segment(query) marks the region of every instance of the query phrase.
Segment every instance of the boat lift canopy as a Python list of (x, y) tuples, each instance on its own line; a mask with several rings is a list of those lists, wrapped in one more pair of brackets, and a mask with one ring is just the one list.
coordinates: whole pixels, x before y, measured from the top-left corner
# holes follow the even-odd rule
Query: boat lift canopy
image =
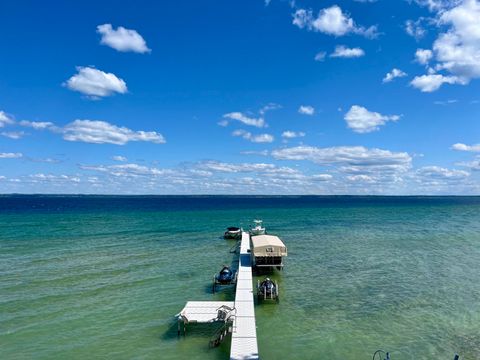
[(283, 257), (287, 256), (287, 248), (283, 242), (277, 236), (269, 235), (259, 235), (251, 237), (252, 245), (252, 253), (254, 257)]

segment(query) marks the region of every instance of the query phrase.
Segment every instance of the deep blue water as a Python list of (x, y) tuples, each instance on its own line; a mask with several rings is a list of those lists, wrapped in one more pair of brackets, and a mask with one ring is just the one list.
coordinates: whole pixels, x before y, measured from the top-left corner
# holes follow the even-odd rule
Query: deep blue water
[(284, 208), (351, 207), (386, 206), (392, 207), (401, 206), (434, 206), (457, 205), (480, 205), (480, 196), (389, 196), (134, 196), (62, 195), (2, 195), (0, 199), (0, 211), (5, 213), (30, 211), (49, 212), (88, 211), (86, 212), (107, 211), (167, 211), (204, 210), (209, 211), (213, 209), (223, 210), (232, 209)]

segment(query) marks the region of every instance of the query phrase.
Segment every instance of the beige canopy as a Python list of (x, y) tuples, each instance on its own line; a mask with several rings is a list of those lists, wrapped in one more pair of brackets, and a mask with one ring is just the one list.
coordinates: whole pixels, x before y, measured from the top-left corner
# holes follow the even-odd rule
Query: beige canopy
[(284, 243), (277, 236), (267, 235), (258, 235), (251, 237), (252, 245), (252, 250), (253, 256), (258, 257), (271, 257), (287, 256), (287, 249)]

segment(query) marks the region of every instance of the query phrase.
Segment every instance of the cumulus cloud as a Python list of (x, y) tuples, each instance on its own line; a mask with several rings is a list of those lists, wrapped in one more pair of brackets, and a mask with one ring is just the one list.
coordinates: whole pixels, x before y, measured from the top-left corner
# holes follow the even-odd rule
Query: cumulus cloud
[(298, 110), (299, 113), (305, 115), (314, 115), (315, 111), (314, 107), (307, 105), (301, 105)]
[(418, 63), (425, 65), (430, 61), (433, 56), (433, 52), (431, 50), (427, 49), (417, 49), (415, 54), (415, 58)]
[(449, 31), (440, 35), (434, 44), (433, 48), (436, 54), (436, 58), (440, 63), (440, 68), (445, 69), (458, 76), (468, 79), (480, 77), (480, 3), (476, 0), (465, 0), (462, 4), (442, 13), (439, 20), (440, 24), (450, 26)]
[[(417, 77), (412, 81), (412, 85), (425, 92), (431, 92), (439, 89), (445, 83), (466, 85), (473, 79), (480, 78), (480, 3), (476, 0), (465, 0), (461, 1), (432, 1), (429, 7), (437, 12), (436, 22), (438, 26), (447, 27), (447, 31), (440, 33), (433, 45), (433, 53), (436, 63), (430, 74)], [(451, 75), (436, 74), (436, 72), (446, 71)]]
[(428, 75), (417, 76), (409, 83), (414, 87), (424, 92), (433, 92), (439, 89), (444, 83), (451, 84), (465, 84), (465, 80), (461, 78), (454, 76), (446, 76), (439, 74), (430, 74)]
[(368, 110), (364, 107), (356, 105), (353, 105), (350, 109), (345, 115), (344, 118), (346, 121), (349, 128), (358, 133), (367, 133), (379, 130), (379, 126), (383, 125), (389, 121), (396, 121), (401, 117), (398, 115), (383, 115), (377, 112), (373, 112)]
[(242, 129), (238, 129), (240, 130), (236, 130), (231, 134), (236, 137), (241, 137), (252, 142), (257, 143), (270, 143), (274, 141), (274, 137), (273, 136), (269, 134), (265, 134), (253, 135), (253, 134)]
[(264, 115), (269, 111), (274, 110), (276, 110), (281, 108), (283, 107), (279, 104), (273, 103), (268, 103), (268, 104), (264, 106), (259, 110), (259, 114), (263, 116)]
[(259, 116), (255, 117), (249, 114), (248, 115), (244, 113), (240, 112), (233, 112), (227, 113), (223, 115), (223, 120), (219, 121), (218, 125), (225, 127), (229, 125), (230, 120), (238, 121), (246, 125), (261, 128), (268, 127), (264, 117), (266, 113), (273, 110), (279, 109), (283, 106), (275, 103), (268, 103), (268, 104), (259, 109), (258, 112)]
[(113, 156), (112, 159), (116, 161), (122, 162), (126, 162), (128, 160), (127, 158), (123, 156), (117, 155), (118, 156)]
[(97, 26), (97, 33), (102, 35), (100, 43), (108, 46), (118, 51), (123, 52), (131, 52), (144, 53), (152, 51), (147, 47), (145, 40), (137, 31), (124, 28), (125, 27), (120, 26), (116, 29), (113, 29), (111, 24), (105, 24)]
[(369, 175), (366, 175), (363, 174), (359, 175), (350, 175), (346, 176), (346, 179), (351, 182), (356, 182), (375, 183), (376, 181), (377, 180), (373, 177)]
[(478, 157), (472, 161), (466, 162), (461, 162), (456, 164), (456, 165), (466, 167), (473, 171), (480, 171), (480, 157)]
[(375, 25), (368, 28), (356, 25), (353, 19), (348, 14), (344, 13), (340, 7), (336, 5), (330, 6), (332, 7), (322, 9), (316, 18), (311, 10), (299, 9), (293, 14), (293, 24), (300, 28), (335, 36), (342, 36), (351, 33), (359, 34), (369, 38), (377, 37), (377, 29)]
[(429, 10), (434, 11), (441, 11), (455, 6), (462, 2), (464, 0), (415, 0), (415, 2), (421, 6), (425, 6), (429, 8)]
[(337, 47), (336, 45), (334, 52), (329, 55), (330, 57), (335, 58), (355, 58), (364, 56), (365, 54), (364, 50), (360, 48), (348, 48), (342, 45), (338, 45)]
[(9, 152), (9, 153), (2, 152), (1, 154), (0, 152), (0, 158), (6, 159), (19, 158), (23, 157), (23, 154), (21, 153), (13, 153)]
[(158, 143), (158, 144), (166, 142), (162, 134), (152, 131), (148, 132), (144, 131), (134, 131), (125, 127), (119, 127), (104, 121), (84, 120), (78, 120), (78, 119), (68, 124), (62, 129), (63, 138), (68, 141), (76, 141), (100, 144), (107, 143), (119, 145), (123, 145), (131, 141), (140, 141)]
[(284, 131), (281, 136), (286, 139), (290, 139), (294, 138), (303, 137), (306, 135), (304, 132), (286, 131)]
[(390, 82), (396, 78), (404, 77), (408, 75), (407, 74), (401, 70), (396, 68), (393, 68), (391, 72), (387, 73), (383, 80), (384, 83), (389, 82)]
[(77, 67), (78, 73), (72, 76), (65, 84), (70, 90), (77, 91), (81, 93), (94, 98), (110, 96), (116, 93), (123, 94), (127, 92), (126, 82), (112, 73), (107, 73), (92, 67)]
[(78, 183), (82, 180), (80, 178), (76, 176), (64, 175), (65, 174), (60, 175), (46, 174), (42, 173), (39, 173), (35, 174), (29, 175), (29, 178), (34, 182), (40, 181), (43, 182), (50, 182), (54, 183), (59, 182), (69, 182)]
[(425, 36), (426, 31), (422, 25), (423, 18), (419, 18), (419, 19), (415, 21), (411, 20), (407, 20), (405, 23), (405, 30), (407, 34), (413, 37), (417, 40), (418, 40)]
[(468, 145), (461, 143), (457, 143), (451, 146), (453, 150), (471, 152), (480, 152), (480, 144)]
[(89, 176), (87, 180), (96, 186), (101, 186), (105, 189), (107, 184), (110, 193), (113, 187), (127, 187), (141, 193), (146, 191), (164, 191), (185, 193), (215, 193), (222, 192), (228, 189), (229, 193), (283, 193), (298, 193), (299, 189), (304, 189), (308, 192), (317, 191), (324, 188), (333, 177), (326, 173), (309, 176), (296, 169), (284, 166), (279, 166), (269, 163), (230, 163), (210, 160), (191, 164), (174, 169), (163, 169), (136, 164), (102, 165), (79, 165), (80, 169), (87, 172), (93, 171), (97, 173), (95, 177)]
[(83, 170), (87, 170), (100, 172), (109, 174), (116, 177), (127, 177), (150, 176), (160, 176), (168, 174), (173, 174), (174, 172), (169, 169), (160, 169), (132, 163), (127, 164), (115, 165), (104, 166), (106, 165), (78, 165)]
[(268, 150), (254, 151), (256, 150), (248, 150), (246, 151), (241, 151), (240, 154), (245, 155), (251, 155), (266, 156), (270, 153), (269, 152)]
[(0, 111), (0, 128), (7, 126), (5, 125), (10, 125), (15, 123), (13, 119), (13, 118), (8, 115), (3, 111)]
[(307, 160), (320, 165), (337, 165), (360, 168), (368, 168), (380, 170), (406, 171), (410, 168), (412, 159), (408, 153), (402, 152), (392, 152), (388, 150), (376, 149), (377, 148), (369, 149), (362, 146), (343, 146), (323, 148), (308, 146), (299, 146), (295, 147), (272, 150), (271, 154), (275, 159), (284, 160)]
[(332, 179), (333, 177), (332, 175), (328, 174), (316, 174), (311, 176), (311, 180), (316, 181), (328, 181)]
[[(246, 125), (252, 126), (260, 128), (267, 126), (263, 117), (256, 118), (252, 117), (250, 117), (240, 112), (233, 112), (222, 115), (224, 118), (238, 121)], [(220, 126), (224, 126), (228, 125), (228, 123), (224, 123)]]
[(19, 125), (26, 127), (30, 127), (36, 130), (41, 130), (50, 128), (54, 127), (54, 124), (51, 122), (39, 122), (23, 120), (19, 122)]
[(206, 170), (216, 172), (234, 173), (247, 172), (253, 172), (273, 174), (288, 174), (290, 175), (299, 173), (299, 171), (288, 167), (279, 167), (273, 164), (265, 163), (238, 163), (238, 164), (215, 161), (206, 161), (198, 164), (199, 167)]
[(25, 136), (25, 132), (21, 131), (12, 131), (8, 132), (1, 132), (1, 135), (5, 137), (7, 137), (13, 139), (19, 139)]
[(471, 175), (469, 172), (463, 170), (449, 169), (437, 166), (427, 166), (421, 168), (416, 171), (416, 175), (433, 180), (461, 180)]

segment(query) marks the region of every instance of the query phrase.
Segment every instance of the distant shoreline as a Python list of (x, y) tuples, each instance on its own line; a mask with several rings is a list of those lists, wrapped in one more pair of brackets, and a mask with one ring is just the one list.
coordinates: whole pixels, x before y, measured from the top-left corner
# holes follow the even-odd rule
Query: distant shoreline
[(437, 198), (480, 198), (480, 195), (377, 195), (373, 194), (363, 195), (309, 195), (302, 194), (292, 195), (265, 195), (243, 194), (237, 194), (233, 195), (227, 194), (58, 194), (54, 193), (50, 194), (36, 193), (7, 193), (3, 194), (0, 194), (0, 197), (82, 197), (114, 197), (137, 198), (219, 198), (299, 198), (356, 198), (360, 199), (365, 198)]

